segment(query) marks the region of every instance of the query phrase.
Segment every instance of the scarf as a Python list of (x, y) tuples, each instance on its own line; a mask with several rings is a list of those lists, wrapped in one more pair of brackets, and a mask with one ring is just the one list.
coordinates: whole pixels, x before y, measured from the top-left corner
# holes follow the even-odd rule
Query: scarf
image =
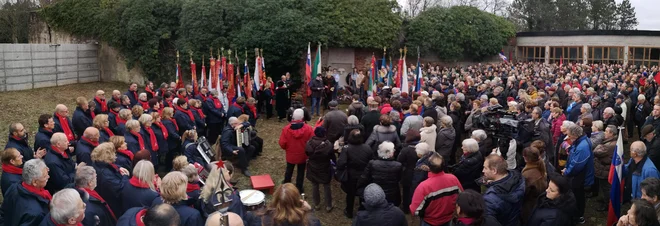
[(214, 107), (217, 109), (221, 109), (222, 107), (222, 105), (220, 101), (217, 97), (210, 97), (210, 98), (213, 102), (214, 103)]
[(124, 149), (119, 149), (118, 148), (117, 153), (120, 153), (127, 156), (131, 161), (132, 163), (134, 156), (134, 155), (130, 150)]
[(138, 96), (137, 91), (130, 91), (129, 89), (129, 93), (132, 93), (134, 97), (134, 98), (136, 101), (139, 100)]
[(60, 123), (61, 127), (63, 131), (67, 137), (68, 141), (72, 141), (76, 138), (75, 137), (68, 122), (68, 121), (67, 117), (63, 116), (62, 117), (59, 113), (55, 113), (55, 117), (57, 117)]
[(179, 99), (184, 99), (187, 103), (189, 100), (187, 96), (183, 96), (179, 94), (177, 95)]
[(205, 117), (205, 116), (201, 108), (199, 108), (191, 107), (196, 110), (202, 119), (206, 118)]
[(135, 221), (137, 226), (145, 226), (144, 222), (143, 221), (143, 217), (146, 215), (147, 209), (142, 209), (136, 214)]
[(153, 151), (158, 151), (159, 148), (157, 139), (154, 132), (151, 127), (149, 127), (145, 126), (144, 129), (148, 132), (151, 144), (152, 150)]
[(2, 164), (2, 171), (5, 172), (12, 174), (18, 175), (22, 175), (22, 168), (17, 167), (10, 164)]
[[(57, 226), (65, 226), (65, 224), (61, 224), (57, 223), (52, 217), (50, 218), (54, 225)], [(83, 226), (82, 223), (78, 223), (77, 226)]]
[(95, 112), (91, 110), (88, 109), (88, 111), (90, 114), (91, 118), (90, 118), (93, 122), (93, 120), (95, 117)]
[(470, 225), (476, 220), (472, 218), (468, 218), (464, 217), (462, 218), (458, 218), (457, 220), (463, 224), (466, 225)]
[(160, 122), (156, 122), (153, 124), (156, 124), (161, 130), (165, 140), (166, 139), (168, 138), (168, 133), (167, 129), (162, 122), (158, 121)]
[(191, 109), (184, 109), (179, 106), (175, 106), (175, 107), (177, 111), (182, 111), (180, 112), (186, 113), (193, 123), (195, 120), (193, 113), (189, 110)]
[(114, 134), (108, 127), (104, 127), (103, 129), (108, 135), (108, 137), (110, 137), (114, 136)]
[(199, 95), (202, 100), (202, 101), (206, 101), (208, 99), (207, 95), (203, 94), (201, 94)]
[(148, 103), (149, 102), (138, 100), (138, 102), (142, 107), (144, 110), (150, 109), (150, 107)]
[(151, 93), (152, 98), (155, 97), (156, 97), (156, 93), (148, 87), (145, 87), (145, 92), (149, 93), (150, 95)]
[(131, 131), (130, 132), (130, 133), (137, 137), (139, 142), (140, 150), (144, 150), (145, 148), (143, 139), (141, 135), (141, 134)]
[(187, 186), (186, 191), (187, 193), (195, 191), (200, 189), (200, 186), (198, 184), (192, 183), (188, 183)]
[(115, 170), (119, 173), (120, 173), (119, 165), (118, 167), (116, 164), (112, 163), (108, 164)]
[(172, 122), (173, 122), (173, 123), (175, 126), (176, 131), (179, 131), (178, 123), (177, 123), (176, 119), (172, 118), (168, 119)]
[(62, 156), (62, 157), (67, 158), (68, 158), (68, 155), (66, 151), (59, 151), (59, 149), (57, 149), (57, 147), (53, 145), (51, 145), (51, 149)]
[(237, 108), (240, 109), (242, 114), (244, 113), (244, 111), (243, 107), (236, 103), (233, 103), (232, 105)]
[(52, 196), (49, 191), (43, 188), (37, 188), (24, 182), (21, 184), (27, 191), (43, 198), (50, 201), (51, 199), (52, 201)]
[(256, 120), (257, 116), (256, 106), (248, 104), (247, 105), (248, 107), (252, 113), (254, 118), (255, 118)]
[(130, 184), (135, 187), (140, 188), (145, 188), (150, 189), (148, 183), (140, 181), (137, 177), (133, 176), (129, 181)]
[(112, 110), (108, 111), (111, 113), (116, 117), (114, 117), (115, 121), (116, 125), (125, 124), (126, 121), (122, 119), (119, 115), (119, 113)]
[(120, 103), (121, 103), (121, 99), (119, 98), (113, 98), (115, 97), (112, 98), (115, 102)]
[(99, 104), (100, 106), (101, 104), (100, 108), (102, 112), (107, 112), (108, 110), (107, 103), (106, 105), (106, 100), (104, 99), (100, 99), (99, 97), (95, 97), (95, 99)]
[(80, 188), (89, 194), (90, 196), (95, 198), (102, 202), (111, 215), (114, 220), (116, 221), (117, 219), (114, 213), (105, 200), (94, 190), (87, 188)]
[(96, 147), (100, 144), (99, 143), (98, 141), (94, 142), (93, 142), (86, 137), (83, 136), (82, 139), (83, 140), (90, 144), (94, 147)]

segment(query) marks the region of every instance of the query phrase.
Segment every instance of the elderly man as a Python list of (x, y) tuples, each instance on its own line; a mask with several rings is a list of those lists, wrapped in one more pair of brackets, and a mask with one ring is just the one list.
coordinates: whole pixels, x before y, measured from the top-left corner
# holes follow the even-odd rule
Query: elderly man
[(572, 144), (567, 151), (568, 153), (568, 158), (566, 163), (566, 167), (562, 170), (564, 176), (571, 178), (573, 191), (576, 197), (578, 209), (578, 216), (580, 216), (579, 222), (584, 222), (585, 196), (584, 187), (589, 187), (593, 184), (594, 178), (594, 165), (591, 140), (584, 134), (582, 127), (574, 124), (567, 127), (566, 132), (568, 139)]
[(122, 95), (120, 91), (118, 90), (113, 90), (112, 95), (110, 101), (108, 101), (108, 105), (109, 104), (113, 102), (119, 103), (120, 105), (121, 101), (121, 97)]
[(338, 109), (338, 105), (337, 101), (331, 101), (328, 105), (330, 107), (330, 111), (325, 114), (323, 118), (322, 126), (326, 129), (327, 133), (327, 137), (330, 142), (333, 143), (337, 140), (343, 135), (343, 131), (348, 122), (348, 118), (346, 114), (342, 111)]
[(203, 112), (206, 116), (207, 132), (207, 136), (208, 140), (211, 145), (215, 144), (217, 139), (221, 132), (224, 127), (225, 116), (225, 112), (224, 108), (229, 106), (224, 106), (221, 101), (218, 97), (218, 91), (216, 90), (211, 91), (209, 96), (206, 96), (203, 105)]
[(80, 140), (76, 143), (75, 154), (77, 163), (85, 162), (88, 165), (92, 165), (91, 154), (93, 149), (99, 145), (99, 140), (100, 134), (98, 129), (93, 127), (87, 127), (82, 135)]
[(35, 153), (39, 151), (39, 149), (44, 149), (43, 154), (45, 154), (45, 149), (51, 146), (50, 142), (50, 138), (51, 138), (54, 132), (53, 131), (55, 124), (52, 115), (47, 114), (43, 114), (39, 116), (38, 122), (39, 126), (38, 131), (35, 137), (34, 148)]
[(599, 189), (594, 191), (594, 195), (602, 194), (601, 199), (598, 200), (600, 205), (597, 209), (599, 211), (606, 211), (609, 204), (610, 190), (611, 185), (608, 180), (610, 168), (618, 136), (618, 131), (616, 127), (611, 125), (605, 129), (603, 142), (595, 147), (593, 152), (594, 158), (594, 187)]
[(72, 118), (73, 128), (76, 137), (81, 137), (84, 131), (87, 127), (93, 126), (93, 117), (89, 111), (89, 106), (86, 98), (82, 97), (78, 97), (76, 101), (77, 101), (77, 106)]
[(639, 94), (637, 100), (637, 104), (634, 110), (633, 109), (634, 119), (633, 117), (634, 124), (637, 128), (638, 133), (641, 138), (641, 131), (645, 122), (646, 119), (650, 114), (653, 109), (650, 104), (646, 101), (646, 99), (645, 95), (641, 94)]
[(86, 206), (81, 197), (79, 192), (74, 189), (64, 189), (54, 194), (50, 204), (51, 210), (41, 222), (40, 226), (66, 226), (89, 225), (98, 225), (96, 221), (87, 222), (82, 220), (88, 217), (86, 214)]
[(101, 114), (108, 114), (108, 104), (105, 98), (105, 94), (103, 90), (97, 90), (93, 100), (96, 104), (96, 109), (95, 107), (94, 112), (96, 115)]
[(591, 110), (593, 120), (595, 121), (603, 119), (602, 118), (604, 109), (604, 105), (600, 102), (602, 102), (600, 97), (599, 96), (595, 96), (590, 100), (592, 111)]
[(137, 104), (138, 104), (138, 88), (136, 83), (132, 83), (129, 87), (128, 91), (123, 95), (127, 95), (130, 100), (130, 106), (128, 107), (131, 107)]
[(0, 216), (3, 220), (5, 225), (38, 225), (42, 221), (49, 211), (49, 203), (52, 198), (50, 192), (44, 189), (49, 179), (49, 170), (44, 161), (37, 159), (33, 159), (26, 162), (23, 167), (22, 178), (22, 183), (17, 183), (11, 186), (5, 193), (5, 198), (0, 209)]
[(25, 162), (34, 158), (40, 158), (45, 154), (45, 150), (39, 150), (35, 153), (32, 148), (28, 144), (28, 138), (27, 133), (24, 127), (21, 123), (12, 123), (9, 127), (9, 137), (5, 149), (14, 148), (20, 152), (20, 154), (24, 156), (23, 159)]
[(53, 118), (55, 123), (55, 127), (52, 132), (61, 132), (65, 134), (68, 141), (71, 142), (75, 140), (75, 137), (72, 123), (68, 116), (69, 111), (67, 107), (66, 106), (62, 104), (58, 104), (55, 109), (55, 114), (54, 112)]
[(652, 160), (647, 157), (647, 149), (642, 141), (634, 141), (630, 147), (630, 154), (631, 158), (628, 163), (624, 166), (623, 175), (626, 178), (624, 188), (624, 202), (633, 199), (638, 199), (642, 197), (640, 183), (647, 178), (653, 177), (656, 178), (660, 178), (660, 174), (654, 164)]
[(650, 116), (647, 117), (645, 123), (644, 121), (644, 125), (652, 125), (657, 134), (658, 131), (660, 131), (660, 105), (654, 105)]
[(442, 225), (450, 222), (453, 216), (455, 208), (455, 204), (459, 193), (464, 191), (459, 181), (454, 175), (444, 173), (443, 168), (443, 157), (436, 153), (432, 153), (428, 160), (428, 168), (430, 172), (428, 172), (428, 178), (419, 184), (416, 188), (413, 195), (412, 202), (409, 206), (411, 213), (422, 218), (422, 225)]
[(7, 148), (0, 154), (0, 158), (2, 162), (2, 173), (0, 181), (0, 187), (3, 194), (8, 191), (11, 185), (21, 182), (22, 178), (22, 174), (23, 156), (14, 148)]
[(235, 117), (230, 117), (228, 120), (228, 125), (224, 129), (221, 136), (221, 143), (220, 145), (223, 155), (229, 156), (236, 155), (238, 159), (238, 168), (242, 169), (243, 174), (249, 177), (251, 175), (248, 169), (249, 160), (255, 151), (253, 146), (246, 146), (243, 144), (237, 144), (236, 131), (240, 131), (241, 128), (250, 126), (248, 122), (244, 122), (241, 124), (239, 120)]
[(568, 120), (573, 122), (577, 122), (578, 119), (580, 114), (581, 114), (581, 110), (583, 94), (578, 91), (580, 90), (575, 90), (573, 95), (572, 97), (573, 103), (567, 108), (567, 112), (569, 112), (567, 121)]
[(85, 201), (86, 207), (85, 212), (85, 216), (83, 221), (83, 225), (116, 225), (117, 221), (117, 216), (110, 208), (104, 199), (94, 190), (97, 186), (97, 177), (96, 170), (91, 166), (81, 166), (76, 170), (75, 179), (75, 184), (76, 188), (84, 192), (86, 197), (88, 197)]
[(43, 158), (45, 163), (50, 170), (49, 173), (51, 179), (46, 186), (47, 190), (53, 193), (67, 187), (71, 186), (74, 182), (76, 164), (75, 163), (69, 154), (68, 149), (68, 142), (65, 135), (59, 132), (54, 134), (51, 139), (51, 146), (48, 150), (47, 154)]
[(621, 125), (617, 119), (616, 120), (615, 114), (616, 114), (613, 108), (609, 107), (608, 107), (604, 109), (603, 114), (603, 121), (604, 127), (606, 127), (610, 125), (619, 126)]

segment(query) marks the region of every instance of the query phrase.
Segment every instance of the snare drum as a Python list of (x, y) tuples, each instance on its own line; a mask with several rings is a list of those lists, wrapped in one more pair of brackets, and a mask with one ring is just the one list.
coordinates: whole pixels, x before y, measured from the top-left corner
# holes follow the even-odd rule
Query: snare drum
[(249, 212), (250, 211), (255, 211), (261, 209), (265, 207), (265, 194), (262, 192), (257, 190), (247, 189), (239, 192), (240, 197), (243, 204)]

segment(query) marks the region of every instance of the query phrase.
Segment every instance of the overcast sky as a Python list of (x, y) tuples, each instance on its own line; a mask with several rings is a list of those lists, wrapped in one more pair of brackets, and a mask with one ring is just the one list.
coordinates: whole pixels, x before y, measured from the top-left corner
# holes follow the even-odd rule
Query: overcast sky
[[(660, 0), (630, 0), (633, 7), (635, 7), (636, 15), (639, 24), (637, 28), (639, 30), (660, 30), (660, 17), (657, 16), (657, 7), (660, 3)], [(397, 0), (402, 7), (407, 9), (407, 4), (408, 0)], [(622, 2), (624, 0), (614, 0), (618, 3)], [(450, 0), (441, 0), (444, 1), (452, 1)]]

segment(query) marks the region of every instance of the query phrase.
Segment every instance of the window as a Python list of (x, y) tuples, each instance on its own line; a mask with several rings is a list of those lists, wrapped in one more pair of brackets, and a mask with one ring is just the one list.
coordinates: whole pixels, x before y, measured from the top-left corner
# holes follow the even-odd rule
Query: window
[(582, 47), (550, 47), (550, 63), (555, 63), (559, 64), (563, 59), (563, 63), (574, 62), (581, 62), (582, 60)]
[(629, 63), (637, 65), (644, 65), (648, 67), (656, 65), (660, 65), (660, 48), (650, 48), (634, 47), (630, 47), (629, 52)]
[(624, 56), (623, 55), (623, 47), (588, 47), (588, 63), (596, 63), (619, 64), (623, 63)]
[(526, 61), (530, 61), (543, 62), (545, 61), (545, 47), (535, 46), (530, 47), (524, 46), (522, 47), (518, 47), (518, 59)]

